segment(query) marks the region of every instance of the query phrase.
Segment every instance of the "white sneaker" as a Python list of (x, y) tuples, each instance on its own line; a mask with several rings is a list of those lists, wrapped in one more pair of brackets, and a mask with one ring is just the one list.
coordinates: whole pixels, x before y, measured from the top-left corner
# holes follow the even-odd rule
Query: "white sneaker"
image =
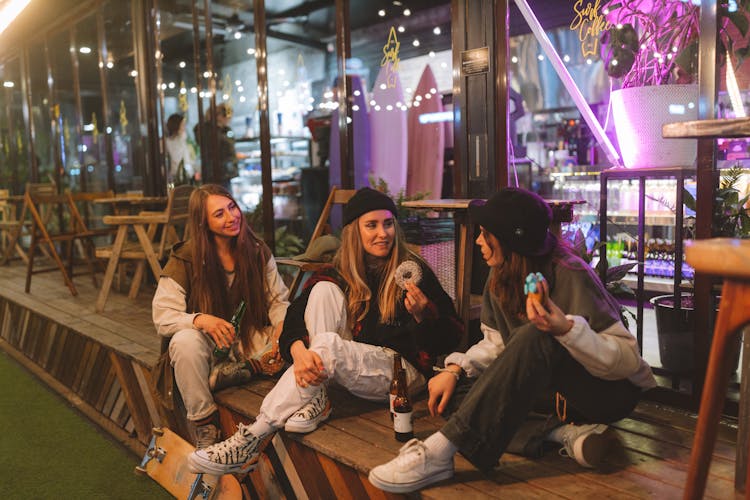
[(251, 433), (248, 425), (239, 424), (237, 432), (227, 439), (206, 448), (196, 450), (188, 456), (188, 463), (190, 471), (194, 473), (205, 473), (217, 475), (232, 473), (244, 473), (252, 470), (257, 466), (258, 450), (261, 439)]
[(302, 433), (308, 433), (313, 431), (324, 421), (330, 416), (332, 409), (325, 386), (321, 385), (319, 390), (313, 398), (299, 410), (290, 417), (285, 424), (285, 430), (289, 432)]
[(439, 461), (428, 455), (428, 451), (423, 442), (415, 438), (407, 442), (400, 450), (398, 456), (389, 462), (378, 466), (372, 469), (368, 478), (373, 485), (385, 491), (395, 493), (408, 493), (422, 488), (430, 484), (452, 477), (454, 473), (453, 457), (446, 461)]
[(567, 424), (562, 431), (562, 439), (564, 447), (560, 451), (561, 455), (573, 458), (583, 467), (592, 468), (598, 467), (602, 461), (611, 443), (610, 437), (604, 433), (608, 430), (608, 426), (604, 424), (595, 424), (581, 425)]

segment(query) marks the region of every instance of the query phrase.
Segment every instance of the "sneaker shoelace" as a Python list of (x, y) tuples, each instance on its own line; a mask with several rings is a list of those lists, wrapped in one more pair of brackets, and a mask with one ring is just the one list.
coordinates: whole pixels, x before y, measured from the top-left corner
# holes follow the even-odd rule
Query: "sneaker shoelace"
[(250, 426), (240, 423), (237, 432), (227, 439), (210, 447), (205, 450), (211, 460), (214, 462), (222, 464), (238, 464), (243, 463), (251, 459), (257, 450), (259, 438), (250, 432)]
[(309, 420), (317, 416), (325, 410), (327, 399), (325, 387), (321, 389), (314, 398), (295, 414), (295, 417), (302, 418)]
[(393, 464), (402, 469), (411, 469), (415, 464), (424, 463), (426, 456), (426, 448), (423, 442), (415, 438), (413, 438), (400, 448), (398, 456), (393, 460)]

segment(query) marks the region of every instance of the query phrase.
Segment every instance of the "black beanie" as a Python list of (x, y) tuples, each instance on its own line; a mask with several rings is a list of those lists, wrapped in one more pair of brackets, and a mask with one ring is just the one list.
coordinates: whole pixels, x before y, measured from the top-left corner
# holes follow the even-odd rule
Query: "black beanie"
[(552, 217), (552, 212), (548, 203), (537, 194), (520, 188), (503, 188), (489, 198), (486, 202), (482, 200), (473, 200), (469, 206), (469, 212), (474, 222), (482, 226), (511, 250), (525, 256), (538, 256), (547, 254), (552, 250), (556, 242), (556, 237), (548, 230)]
[(397, 214), (396, 205), (390, 197), (381, 192), (371, 188), (366, 187), (358, 190), (345, 206), (343, 212), (343, 226), (347, 225), (362, 215), (375, 210), (389, 210), (395, 218)]

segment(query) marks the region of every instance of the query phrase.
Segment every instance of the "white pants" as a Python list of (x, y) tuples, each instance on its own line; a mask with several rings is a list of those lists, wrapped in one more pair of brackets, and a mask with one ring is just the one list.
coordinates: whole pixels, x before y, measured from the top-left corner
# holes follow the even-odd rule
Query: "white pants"
[[(345, 296), (338, 286), (329, 282), (321, 282), (316, 284), (311, 292), (305, 314), (305, 321), (310, 337), (309, 349), (320, 356), (328, 376), (327, 382), (333, 382), (345, 388), (354, 395), (372, 401), (388, 401), (392, 372), (394, 351), (388, 348), (351, 341), (351, 335), (346, 326), (346, 307)], [(296, 384), (293, 367), (289, 367), (264, 399), (256, 422), (277, 429), (283, 427), (288, 418), (312, 399), (320, 388), (314, 386), (300, 387)], [(426, 382), (424, 376), (408, 362), (403, 360), (409, 390), (416, 392), (424, 388)]]
[(174, 334), (170, 340), (169, 351), (172, 366), (174, 370), (175, 380), (180, 391), (186, 410), (188, 419), (192, 421), (204, 419), (208, 417), (217, 410), (208, 382), (211, 366), (214, 343), (208, 336), (196, 329), (183, 329)]

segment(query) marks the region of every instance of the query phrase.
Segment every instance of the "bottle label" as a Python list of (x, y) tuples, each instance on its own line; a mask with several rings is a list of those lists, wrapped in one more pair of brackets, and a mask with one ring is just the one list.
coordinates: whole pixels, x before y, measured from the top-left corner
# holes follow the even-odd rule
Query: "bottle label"
[(394, 428), (395, 432), (400, 433), (409, 433), (413, 432), (413, 426), (412, 417), (413, 413), (412, 411), (404, 413), (398, 412), (394, 412)]

